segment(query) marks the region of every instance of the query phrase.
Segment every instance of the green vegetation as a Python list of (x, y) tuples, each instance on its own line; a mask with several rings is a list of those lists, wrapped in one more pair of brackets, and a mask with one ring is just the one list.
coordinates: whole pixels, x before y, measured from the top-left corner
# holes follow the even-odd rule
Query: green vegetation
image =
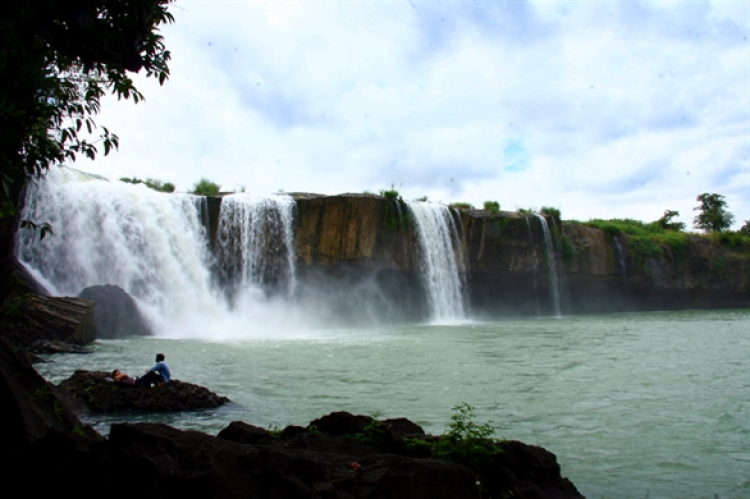
[(559, 209), (552, 207), (546, 207), (546, 206), (541, 208), (540, 213), (547, 216), (560, 220), (561, 213)]
[(694, 218), (694, 227), (709, 232), (721, 232), (731, 227), (734, 220), (734, 216), (726, 210), (727, 204), (723, 195), (704, 193), (697, 196), (696, 200), (701, 204), (693, 210), (699, 211), (699, 215)]
[(215, 196), (219, 194), (220, 189), (219, 185), (205, 178), (201, 178), (201, 180), (196, 184), (191, 192), (196, 195), (211, 196)]
[(428, 200), (428, 196), (425, 195), (425, 196), (420, 197), (416, 199), (416, 201), (421, 202), (427, 202)]
[(354, 438), (364, 443), (377, 447), (382, 447), (386, 445), (386, 429), (381, 421), (374, 417), (364, 428), (362, 432), (353, 435)]
[(398, 200), (399, 196), (399, 192), (395, 188), (394, 184), (392, 184), (390, 189), (385, 189), (380, 191), (380, 195), (390, 201), (394, 201)]
[(152, 189), (160, 192), (171, 193), (175, 191), (175, 185), (169, 182), (162, 182), (161, 180), (149, 178), (144, 181), (144, 180), (135, 177), (131, 178), (125, 177), (118, 179), (124, 183), (135, 184), (143, 184)]
[(406, 208), (403, 204), (403, 200), (397, 199), (386, 204), (383, 225), (387, 230), (394, 231), (401, 227), (405, 229), (409, 226), (409, 217), (404, 215)]
[(561, 244), (561, 250), (563, 258), (565, 262), (570, 263), (573, 259), (576, 253), (575, 247), (572, 243), (569, 238), (563, 236)]
[(484, 202), (484, 209), (489, 212), (493, 214), (499, 213), (500, 209), (500, 205), (499, 202), (495, 201), (489, 201), (489, 200)]
[(451, 422), (447, 430), (435, 444), (434, 448), (435, 456), (440, 459), (447, 460), (475, 468), (485, 465), (492, 460), (494, 456), (502, 452), (495, 439), (493, 439), (494, 429), (489, 422), (482, 424), (476, 424), (473, 420), (473, 407), (465, 402), (451, 409), (454, 413), (451, 418)]
[[(88, 0), (84, 2), (63, 2), (51, 0), (41, 0), (33, 2), (10, 2), (5, 6), (0, 26), (0, 215), (15, 216), (18, 193), (29, 179), (40, 176), (53, 166), (74, 161), (79, 155), (93, 160), (102, 146), (105, 156), (119, 147), (119, 138), (105, 127), (99, 128), (93, 118), (99, 113), (101, 98), (110, 93), (121, 99), (131, 99), (136, 103), (143, 99), (130, 76), (144, 69), (147, 77), (155, 77), (161, 85), (168, 79), (170, 54), (165, 48), (158, 26), (173, 22), (173, 16), (166, 10), (171, 0), (142, 0), (135, 2), (123, 2), (119, 0)], [(23, 227), (43, 228), (47, 226), (29, 221)]]
[(714, 268), (717, 273), (721, 275), (724, 275), (726, 271), (726, 263), (723, 257), (719, 257), (715, 259), (714, 264)]
[(669, 230), (680, 231), (685, 229), (685, 223), (679, 222), (672, 222), (672, 219), (679, 216), (679, 212), (671, 210), (665, 210), (664, 215), (659, 219), (655, 223), (665, 230)]
[(746, 253), (750, 253), (750, 232), (746, 232), (742, 230), (734, 232), (729, 231), (723, 232), (714, 232), (706, 235), (705, 237), (728, 248)]
[(449, 207), (458, 210), (473, 210), (474, 206), (469, 203), (463, 202), (455, 202), (449, 204)]
[(641, 259), (652, 257), (659, 257), (663, 255), (663, 249), (667, 247), (671, 249), (676, 258), (680, 259), (684, 257), (687, 246), (687, 234), (675, 230), (665, 229), (659, 221), (647, 223), (632, 219), (622, 219), (600, 220), (589, 220), (585, 225), (597, 228), (614, 237), (624, 233), (629, 235), (628, 245), (635, 256)]

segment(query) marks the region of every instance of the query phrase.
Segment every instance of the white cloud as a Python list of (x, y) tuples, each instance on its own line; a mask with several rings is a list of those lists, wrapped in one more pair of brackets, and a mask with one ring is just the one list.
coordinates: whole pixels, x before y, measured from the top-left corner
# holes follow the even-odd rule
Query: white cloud
[(329, 193), (376, 191), (395, 183), (408, 199), (428, 194), (432, 200), (481, 202), (497, 198), (503, 208), (557, 206), (569, 218), (630, 217), (653, 221), (666, 209), (677, 209), (689, 225), (696, 195), (705, 191), (725, 194), (738, 221), (750, 218), (750, 46), (747, 42), (750, 18), (745, 2), (413, 2), (178, 2), (173, 9), (178, 22), (164, 29), (167, 46), (173, 51), (172, 78), (163, 88), (139, 78), (148, 102), (136, 106), (107, 99), (99, 121), (121, 135), (121, 151), (93, 164), (82, 163), (79, 167), (111, 176), (155, 177), (174, 182), (184, 191), (204, 175), (230, 189), (303, 191)]

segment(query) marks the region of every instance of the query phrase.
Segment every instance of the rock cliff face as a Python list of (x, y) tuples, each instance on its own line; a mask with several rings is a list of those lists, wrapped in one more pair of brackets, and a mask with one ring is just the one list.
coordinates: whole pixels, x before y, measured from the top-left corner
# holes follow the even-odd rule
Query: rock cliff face
[[(688, 236), (686, 248), (678, 252), (664, 245), (661, 256), (642, 257), (630, 249), (629, 236), (623, 233), (615, 238), (598, 229), (545, 217), (554, 243), (551, 252), (546, 242), (541, 221), (536, 215), (505, 212), (493, 214), (480, 210), (464, 210), (454, 215), (458, 222), (457, 258), (464, 273), (471, 313), (476, 316), (550, 315), (553, 311), (555, 282), (550, 277), (550, 265), (555, 264), (558, 271), (559, 302), (563, 313), (596, 313), (616, 311), (750, 306), (750, 259), (742, 253), (730, 250), (703, 237)], [(347, 319), (374, 315), (381, 320), (421, 319), (427, 315), (424, 284), (420, 278), (421, 261), (415, 228), (405, 203), (370, 195), (317, 196), (296, 194), (294, 246), (297, 254), (298, 294), (301, 301), (315, 304), (322, 309), (333, 307)]]

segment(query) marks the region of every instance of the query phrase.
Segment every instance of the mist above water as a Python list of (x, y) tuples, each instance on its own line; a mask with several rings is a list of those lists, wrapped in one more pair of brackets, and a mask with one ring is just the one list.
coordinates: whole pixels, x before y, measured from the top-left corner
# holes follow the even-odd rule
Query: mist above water
[[(209, 252), (207, 230), (201, 220), (205, 199), (189, 194), (156, 192), (144, 186), (108, 181), (67, 168), (54, 168), (42, 179), (30, 184), (22, 214), (23, 218), (51, 223), (55, 233), (39, 241), (37, 233), (27, 230), (19, 231), (16, 243), (16, 255), (49, 289), (53, 295), (76, 295), (88, 286), (110, 284), (121, 286), (135, 299), (160, 336), (212, 338), (219, 339), (251, 336), (261, 330), (289, 330), (289, 325), (300, 326), (305, 323), (302, 312), (285, 299), (293, 292), (295, 279), (291, 232), (291, 208), (294, 202), (290, 196), (240, 194), (226, 197), (222, 203), (216, 257)], [(223, 269), (216, 279), (211, 267)], [(233, 266), (228, 264), (232, 252), (236, 253)]]
[[(346, 302), (366, 324), (382, 322), (372, 306), (385, 310), (401, 306), (376, 279), (363, 274), (360, 281), (331, 283), (314, 279), (299, 293), (293, 228), (294, 199), (287, 195), (242, 193), (222, 196), (218, 217), (211, 222), (206, 198), (184, 193), (160, 193), (144, 186), (112, 181), (67, 168), (56, 168), (29, 186), (22, 218), (51, 223), (54, 233), (40, 241), (34, 231), (22, 230), (17, 234), (16, 255), (49, 289), (52, 295), (77, 295), (86, 287), (105, 284), (118, 285), (134, 297), (160, 337), (222, 339), (307, 335), (310, 329), (342, 324), (337, 309)], [(459, 226), (447, 206), (424, 203), (408, 203), (408, 214), (414, 226), (418, 244), (414, 256), (426, 298), (428, 322), (443, 324), (466, 322), (468, 310), (460, 251)]]

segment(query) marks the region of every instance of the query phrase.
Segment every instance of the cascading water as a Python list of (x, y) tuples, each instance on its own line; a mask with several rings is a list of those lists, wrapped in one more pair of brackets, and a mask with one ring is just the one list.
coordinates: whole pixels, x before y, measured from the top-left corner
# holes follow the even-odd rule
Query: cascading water
[(229, 294), (232, 301), (241, 290), (257, 288), (268, 294), (289, 297), (293, 294), (295, 286), (295, 268), (292, 225), (294, 201), (289, 195), (259, 195), (243, 193), (225, 196), (222, 200), (215, 251), (217, 263), (217, 271), (222, 286)]
[(420, 202), (406, 202), (416, 229), (420, 253), (420, 274), (425, 286), (432, 320), (436, 322), (447, 322), (465, 319), (465, 286), (460, 274), (459, 261), (456, 254), (457, 241), (455, 223), (449, 208), (443, 205)]
[(537, 317), (540, 316), (540, 309), (538, 293), (537, 280), (537, 256), (532, 235), (531, 225), (529, 217), (524, 217), (526, 224), (529, 237), (530, 248), (532, 253), (533, 264), (532, 271), (533, 269), (534, 292), (535, 301), (536, 309), (536, 313)]
[(617, 257), (618, 265), (618, 272), (621, 277), (623, 285), (625, 285), (627, 276), (627, 271), (624, 257), (624, 253), (622, 248), (616, 236), (612, 236), (614, 244), (615, 252)]
[(554, 313), (556, 317), (562, 317), (560, 302), (559, 281), (556, 262), (555, 252), (547, 222), (545, 217), (539, 213), (535, 215), (539, 219), (542, 226), (548, 255), (549, 277), (552, 302)]
[[(289, 196), (226, 196), (218, 233), (219, 258), (211, 257), (208, 250), (208, 209), (204, 198), (187, 194), (156, 192), (144, 186), (109, 181), (66, 168), (54, 168), (43, 178), (30, 185), (21, 217), (52, 224), (54, 233), (39, 241), (38, 232), (19, 230), (16, 241), (16, 256), (56, 295), (75, 295), (90, 285), (117, 284), (134, 297), (160, 334), (175, 337), (235, 337), (245, 335), (261, 325), (273, 327), (281, 322), (292, 320), (293, 310), (276, 311), (263, 296), (263, 288), (267, 283), (273, 294), (289, 295), (294, 290), (295, 276), (292, 255), (291, 214), (294, 201)], [(225, 290), (217, 288), (211, 267), (227, 272), (233, 268), (224, 257), (236, 250), (238, 261), (234, 295), (242, 298), (242, 305), (230, 311)]]
[(51, 223), (54, 233), (40, 241), (34, 231), (20, 230), (16, 240), (16, 253), (20, 261), (37, 273), (54, 294), (77, 295), (83, 288), (94, 285), (113, 284), (122, 287), (155, 315), (175, 316), (196, 308), (212, 310), (218, 306), (210, 291), (209, 274), (205, 265), (206, 247), (203, 230), (193, 196), (155, 192), (142, 185), (111, 183), (67, 168), (53, 168), (41, 179), (30, 184), (21, 218)]

